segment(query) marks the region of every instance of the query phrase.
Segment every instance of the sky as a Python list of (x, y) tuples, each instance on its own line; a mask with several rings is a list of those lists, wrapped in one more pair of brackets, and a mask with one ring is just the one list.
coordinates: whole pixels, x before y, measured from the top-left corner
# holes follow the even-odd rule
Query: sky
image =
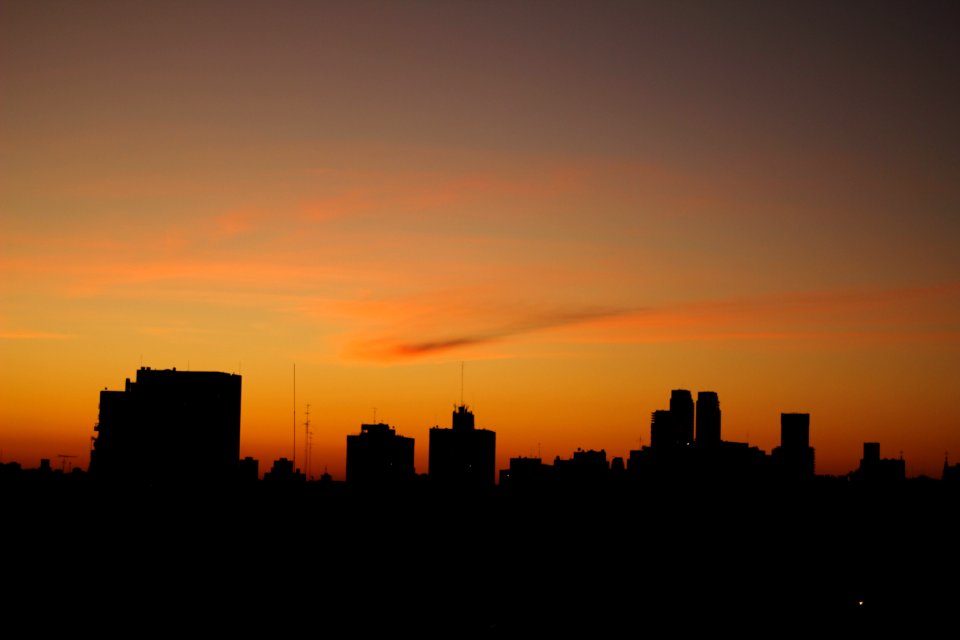
[(384, 422), (415, 441), (415, 470), (426, 473), (429, 427), (450, 427), (453, 407), (464, 402), (497, 438), (497, 470), (520, 456), (569, 459), (577, 449), (606, 451), (609, 460), (649, 444), (651, 412), (668, 408), (671, 389), (717, 392), (722, 412), (721, 438), (771, 450), (779, 445), (781, 412), (808, 412), (818, 474), (844, 474), (858, 467), (865, 442), (880, 442), (881, 458), (904, 458), (908, 476), (940, 476), (945, 459), (960, 463), (960, 82), (960, 7), (954, 2), (734, 2), (488, 1), (400, 2), (0, 0), (0, 461), (87, 468), (101, 389), (120, 389), (140, 366), (242, 374), (241, 455), (259, 459), (262, 473), (282, 456), (310, 475), (344, 479), (346, 439), (365, 423)]

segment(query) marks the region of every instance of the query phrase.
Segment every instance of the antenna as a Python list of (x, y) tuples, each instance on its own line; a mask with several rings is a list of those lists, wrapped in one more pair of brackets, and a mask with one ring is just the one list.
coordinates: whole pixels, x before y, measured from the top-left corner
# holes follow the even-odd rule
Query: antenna
[(61, 460), (61, 471), (66, 471), (67, 459), (76, 457), (75, 455), (65, 454), (58, 454), (58, 456)]
[(304, 423), (305, 429), (305, 472), (305, 477), (309, 478), (310, 460), (310, 441), (311, 437), (310, 428), (310, 405), (309, 402), (306, 406), (306, 413), (305, 411), (306, 418)]
[(465, 362), (461, 361), (461, 390), (460, 405), (463, 406), (464, 402), (464, 395), (463, 391), (464, 387), (464, 363)]
[(377, 424), (377, 419), (376, 417), (377, 409), (375, 406), (373, 409), (373, 423), (376, 424)]
[(293, 446), (292, 467), (294, 471), (296, 468), (295, 464), (296, 448), (296, 430), (297, 426), (296, 421), (296, 367), (294, 362), (293, 364)]

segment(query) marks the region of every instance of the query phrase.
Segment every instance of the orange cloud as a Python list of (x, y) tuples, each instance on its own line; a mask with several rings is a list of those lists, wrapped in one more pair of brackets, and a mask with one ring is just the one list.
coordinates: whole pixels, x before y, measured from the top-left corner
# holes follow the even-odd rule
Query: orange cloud
[[(629, 313), (629, 310), (610, 308), (561, 308), (546, 310), (524, 309), (522, 305), (505, 305), (499, 311), (498, 318), (490, 318), (489, 309), (469, 306), (456, 308), (450, 307), (447, 312), (420, 316), (419, 327), (408, 327), (402, 331), (366, 337), (356, 337), (349, 342), (345, 350), (347, 356), (366, 360), (385, 361), (413, 358), (498, 342), (514, 336), (556, 328), (574, 326)], [(458, 329), (450, 329), (450, 325), (457, 325)]]
[(343, 352), (347, 358), (386, 362), (419, 358), (493, 344), (521, 334), (535, 334), (550, 330), (562, 330), (564, 342), (625, 344), (676, 341), (889, 340), (894, 337), (952, 341), (958, 339), (956, 299), (960, 284), (872, 291), (814, 292), (708, 301), (646, 308), (584, 307), (557, 306), (547, 310), (521, 303), (511, 303), (506, 297), (495, 300), (462, 294), (334, 304), (343, 312), (354, 314), (354, 321), (368, 325), (347, 335)]

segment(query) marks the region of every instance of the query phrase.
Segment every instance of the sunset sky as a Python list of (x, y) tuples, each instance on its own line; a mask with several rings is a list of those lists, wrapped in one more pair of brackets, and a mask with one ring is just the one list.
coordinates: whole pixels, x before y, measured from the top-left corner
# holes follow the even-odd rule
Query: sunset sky
[(571, 457), (576, 449), (604, 449), (610, 459), (649, 444), (651, 411), (668, 408), (672, 388), (719, 393), (723, 438), (771, 450), (778, 445), (780, 412), (808, 412), (818, 474), (842, 474), (857, 468), (865, 442), (880, 442), (882, 457), (904, 457), (908, 475), (940, 476), (945, 457), (960, 463), (960, 4), (953, 2), (724, 2), (488, 1), (484, 2), (110, 1), (61, 2), (0, 0), (0, 461), (87, 467), (101, 389), (120, 389), (140, 366), (234, 372), (243, 375), (241, 455), (258, 458), (263, 472), (279, 457), (295, 457), (299, 468), (344, 478), (346, 436), (377, 420), (416, 440), (416, 470), (426, 473), (429, 427), (447, 427), (461, 398), (475, 412), (477, 426), (497, 431), (497, 469), (516, 456)]

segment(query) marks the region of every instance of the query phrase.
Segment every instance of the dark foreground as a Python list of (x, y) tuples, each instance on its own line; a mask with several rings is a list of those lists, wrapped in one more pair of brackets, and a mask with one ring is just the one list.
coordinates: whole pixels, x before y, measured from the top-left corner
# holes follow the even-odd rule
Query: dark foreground
[(836, 636), (895, 631), (919, 637), (958, 625), (958, 492), (933, 482), (928, 486), (879, 489), (826, 488), (746, 490), (736, 487), (534, 493), (390, 492), (356, 493), (340, 487), (253, 488), (224, 490), (154, 491), (84, 486), (68, 490), (4, 489), (4, 626), (38, 633), (181, 634), (333, 634), (337, 637), (463, 636), (595, 637), (612, 633), (658, 637), (691, 632), (768, 638), (812, 633)]

